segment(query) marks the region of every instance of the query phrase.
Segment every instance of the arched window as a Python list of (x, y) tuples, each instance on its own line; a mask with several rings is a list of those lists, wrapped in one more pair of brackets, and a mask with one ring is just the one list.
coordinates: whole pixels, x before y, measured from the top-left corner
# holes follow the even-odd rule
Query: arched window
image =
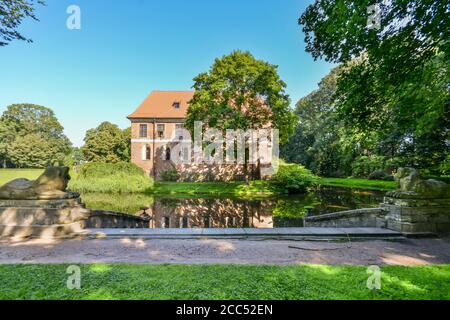
[(168, 146), (165, 151), (165, 160), (169, 161), (171, 158), (171, 150)]

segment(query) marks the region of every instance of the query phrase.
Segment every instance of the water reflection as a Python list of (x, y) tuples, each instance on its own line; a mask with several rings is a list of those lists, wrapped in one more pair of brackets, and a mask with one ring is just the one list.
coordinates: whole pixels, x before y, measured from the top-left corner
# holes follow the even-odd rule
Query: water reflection
[(210, 228), (227, 228), (246, 227), (269, 228), (273, 226), (271, 209), (273, 200), (252, 200), (221, 198), (192, 198), (188, 199), (172, 198), (156, 198), (152, 206), (145, 210), (145, 213), (151, 217), (151, 228), (197, 228), (201, 227)]
[(266, 199), (249, 199), (218, 197), (169, 197), (138, 195), (125, 195), (83, 194), (82, 198), (87, 207), (91, 208), (145, 215), (151, 218), (150, 228), (235, 228), (242, 227), (261, 228), (284, 227), (303, 227), (303, 216), (308, 215), (315, 215), (364, 207), (375, 207), (381, 202), (384, 192), (332, 187), (322, 187), (314, 192), (304, 195), (279, 196)]

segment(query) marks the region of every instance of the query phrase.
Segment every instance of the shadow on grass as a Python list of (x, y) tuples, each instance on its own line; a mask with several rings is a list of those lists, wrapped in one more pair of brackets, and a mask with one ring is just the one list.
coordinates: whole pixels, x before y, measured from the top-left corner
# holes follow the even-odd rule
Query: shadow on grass
[(369, 290), (366, 286), (367, 277), (366, 267), (350, 266), (333, 266), (311, 265), (289, 266), (197, 265), (138, 265), (115, 264), (111, 265), (81, 265), (81, 290), (70, 290), (66, 288), (67, 276), (66, 271), (67, 265), (0, 265), (1, 299), (194, 299), (361, 299), (450, 299), (450, 265), (442, 265), (415, 267), (387, 266), (382, 268), (381, 290)]

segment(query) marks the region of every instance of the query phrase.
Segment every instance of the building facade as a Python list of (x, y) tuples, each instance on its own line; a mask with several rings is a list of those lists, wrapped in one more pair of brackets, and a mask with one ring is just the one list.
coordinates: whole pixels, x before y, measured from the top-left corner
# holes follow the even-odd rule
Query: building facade
[(222, 164), (218, 165), (175, 163), (172, 158), (171, 153), (174, 147), (182, 141), (190, 141), (190, 136), (183, 128), (190, 101), (194, 95), (194, 91), (153, 91), (128, 118), (131, 122), (131, 161), (140, 167), (148, 174), (158, 180), (165, 180), (169, 171), (173, 179), (180, 181), (219, 181), (244, 180), (246, 175), (250, 175), (254, 178), (261, 178), (261, 167), (257, 165), (248, 165), (246, 170), (242, 164)]
[(176, 137), (177, 128), (182, 128), (184, 123), (188, 107), (188, 103), (194, 95), (194, 91), (153, 91), (144, 101), (128, 118), (131, 122), (131, 161), (143, 169), (148, 174), (156, 178), (160, 177), (162, 172), (175, 169), (175, 166), (170, 158), (170, 145), (175, 143), (183, 137)]

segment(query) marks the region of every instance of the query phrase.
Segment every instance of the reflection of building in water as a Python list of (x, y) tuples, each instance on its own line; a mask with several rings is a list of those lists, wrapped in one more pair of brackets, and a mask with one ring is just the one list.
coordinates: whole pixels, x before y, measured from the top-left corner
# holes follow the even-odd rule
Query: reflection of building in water
[(151, 209), (147, 211), (151, 216), (151, 228), (235, 228), (242, 227), (273, 228), (271, 205), (266, 201), (256, 201), (229, 199), (202, 199), (166, 199), (156, 200)]

